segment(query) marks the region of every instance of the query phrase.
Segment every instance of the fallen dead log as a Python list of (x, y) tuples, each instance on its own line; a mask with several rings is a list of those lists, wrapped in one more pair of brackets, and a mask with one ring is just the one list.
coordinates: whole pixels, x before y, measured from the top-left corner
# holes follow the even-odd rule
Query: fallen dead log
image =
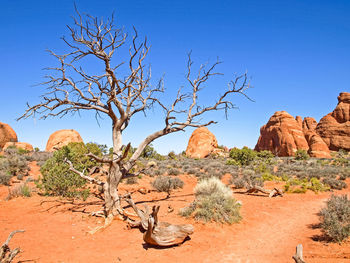
[(245, 193), (249, 194), (253, 193), (257, 193), (259, 192), (268, 195), (270, 198), (278, 196), (283, 196), (283, 191), (279, 189), (275, 188), (271, 190), (265, 189), (259, 186), (251, 186)]
[(153, 206), (153, 210), (152, 214), (148, 217), (148, 226), (147, 230), (144, 234), (143, 239), (148, 244), (159, 246), (163, 246), (163, 247), (176, 245), (181, 244), (185, 241), (186, 238), (194, 232), (193, 226), (190, 224), (175, 225), (164, 222), (159, 223), (158, 220), (158, 216), (157, 216), (160, 206)]
[(292, 257), (295, 261), (295, 263), (306, 263), (303, 258), (303, 248), (302, 244), (298, 244), (296, 248), (296, 254)]
[(194, 232), (194, 227), (190, 224), (174, 225), (167, 222), (158, 222), (158, 213), (161, 206), (153, 206), (151, 214), (148, 207), (148, 206), (144, 204), (145, 210), (142, 210), (137, 207), (129, 194), (124, 196), (124, 200), (130, 205), (138, 216), (141, 221), (134, 221), (128, 218), (128, 222), (131, 227), (141, 227), (146, 231), (143, 238), (146, 243), (151, 245), (162, 246), (169, 246), (176, 245), (180, 244), (184, 242), (186, 238)]
[(10, 263), (15, 258), (18, 253), (20, 253), (20, 248), (16, 248), (12, 250), (10, 249), (9, 244), (10, 241), (15, 234), (20, 232), (24, 232), (24, 230), (16, 230), (12, 232), (11, 232), (4, 244), (0, 247), (0, 263)]

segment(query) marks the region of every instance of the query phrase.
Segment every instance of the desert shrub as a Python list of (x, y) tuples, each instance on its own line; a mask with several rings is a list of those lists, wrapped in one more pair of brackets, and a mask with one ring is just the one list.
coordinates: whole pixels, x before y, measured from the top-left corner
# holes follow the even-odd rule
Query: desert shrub
[(191, 168), (186, 172), (189, 174), (196, 174), (199, 170), (195, 168)]
[(340, 149), (337, 153), (334, 159), (332, 164), (334, 165), (341, 166), (345, 166), (349, 164), (349, 159), (347, 159), (348, 153), (346, 150), (342, 149)]
[(248, 148), (249, 147), (243, 147), (242, 149), (234, 148), (230, 151), (230, 158), (235, 161), (239, 164), (243, 166), (251, 164), (256, 158), (257, 157), (257, 153), (253, 150)]
[(137, 184), (137, 177), (130, 177), (126, 179), (126, 184)]
[(181, 188), (183, 188), (184, 184), (184, 183), (181, 179), (177, 177), (163, 176), (157, 176), (157, 178), (152, 182), (152, 186), (159, 192), (164, 192), (168, 193), (169, 196), (171, 191), (171, 190)]
[(346, 178), (350, 177), (350, 168), (344, 168), (346, 169), (342, 169), (339, 174), (339, 179), (342, 180), (346, 180)]
[(233, 185), (234, 185), (235, 188), (240, 189), (245, 187), (246, 185), (246, 180), (242, 179), (244, 178), (238, 177), (231, 177), (231, 178), (229, 183)]
[(27, 175), (29, 170), (29, 167), (26, 158), (22, 155), (18, 154), (17, 151), (9, 151), (5, 153), (5, 158), (1, 160), (2, 164), (0, 165), (0, 169), (4, 169), (7, 173), (13, 176), (23, 175)]
[(177, 157), (174, 151), (170, 151), (168, 154), (168, 157), (175, 160), (177, 159)]
[(71, 143), (54, 152), (53, 157), (47, 160), (40, 170), (43, 176), (38, 185), (42, 190), (43, 188), (45, 194), (50, 195), (55, 195), (67, 197), (80, 197), (87, 198), (89, 191), (84, 188), (86, 181), (78, 175), (69, 170), (69, 166), (65, 161), (66, 158), (72, 162), (74, 168), (87, 174), (89, 169), (99, 164), (96, 161), (85, 155), (90, 152), (98, 156), (102, 156), (100, 148), (95, 144), (89, 143), (85, 145), (84, 143)]
[(307, 178), (301, 179), (303, 180), (296, 178), (290, 178), (286, 183), (284, 187), (285, 192), (294, 193), (304, 193), (308, 190), (314, 191), (316, 193), (320, 192), (329, 191), (330, 189), (331, 188), (320, 181), (316, 178), (311, 178), (309, 181)]
[(210, 178), (201, 180), (197, 185), (194, 190), (195, 194), (195, 200), (190, 206), (180, 210), (180, 214), (184, 216), (189, 216), (193, 215), (197, 220), (210, 221), (214, 221), (223, 223), (225, 222), (231, 224), (240, 221), (241, 217), (239, 211), (241, 206), (232, 196), (232, 191), (217, 178), (212, 177)]
[(269, 160), (274, 158), (275, 157), (273, 153), (272, 152), (267, 150), (262, 150), (264, 151), (257, 152), (257, 157), (264, 160)]
[(31, 189), (27, 184), (25, 181), (24, 183), (23, 183), (11, 188), (9, 188), (9, 192), (7, 198), (6, 196), (6, 200), (9, 200), (18, 197), (22, 196), (26, 197), (30, 197), (31, 195), (32, 190)]
[(295, 154), (295, 160), (308, 160), (310, 157), (307, 152), (308, 151), (300, 149), (296, 151)]
[(34, 150), (34, 152), (39, 152), (41, 150), (37, 147), (35, 147)]
[(168, 170), (168, 174), (171, 175), (175, 175), (175, 176), (180, 174), (180, 171), (179, 170), (175, 168), (172, 168)]
[(263, 181), (282, 181), (282, 178), (274, 175), (269, 172), (265, 172), (261, 174), (261, 177)]
[(53, 153), (49, 152), (39, 152), (36, 151), (32, 153), (31, 156), (32, 161), (36, 161), (37, 163), (40, 167), (44, 165), (47, 160), (53, 156)]
[(4, 171), (1, 171), (0, 169), (0, 185), (4, 185), (8, 186), (10, 183), (10, 181), (12, 177), (12, 175), (10, 175)]
[(332, 189), (340, 190), (347, 187), (347, 184), (343, 181), (332, 178), (324, 178), (322, 181), (322, 183), (328, 185)]
[(326, 207), (321, 210), (320, 214), (321, 222), (321, 226), (324, 232), (333, 240), (337, 242), (341, 242), (350, 236), (350, 201), (347, 196), (348, 195), (338, 196), (332, 195), (328, 201)]

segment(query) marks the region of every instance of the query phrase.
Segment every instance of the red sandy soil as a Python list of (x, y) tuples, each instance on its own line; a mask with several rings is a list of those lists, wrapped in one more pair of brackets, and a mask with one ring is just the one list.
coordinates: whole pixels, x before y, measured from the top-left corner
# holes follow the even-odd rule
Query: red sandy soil
[[(17, 233), (10, 243), (10, 247), (14, 248), (20, 246), (23, 252), (16, 257), (16, 262), (143, 262), (235, 262), (239, 263), (268, 262), (294, 262), (292, 258), (297, 244), (303, 244), (304, 250), (304, 258), (307, 263), (315, 262), (319, 263), (328, 262), (350, 262), (350, 242), (346, 242), (341, 245), (324, 241), (321, 231), (317, 226), (320, 222), (317, 214), (332, 193), (326, 193), (316, 194), (312, 192), (304, 194), (287, 194), (283, 197), (272, 198), (256, 195), (246, 195), (235, 192), (234, 196), (243, 203), (241, 211), (243, 219), (239, 224), (227, 225), (212, 223), (202, 223), (176, 215), (179, 209), (184, 207), (194, 200), (193, 191), (196, 181), (194, 177), (186, 175), (180, 175), (185, 183), (184, 189), (173, 192), (170, 198), (166, 199), (166, 194), (153, 192), (143, 195), (137, 192), (132, 195), (135, 201), (144, 203), (150, 206), (157, 204), (161, 205), (160, 213), (160, 220), (172, 223), (190, 223), (194, 225), (195, 231), (191, 238), (180, 246), (168, 248), (156, 248), (145, 245), (139, 229), (128, 229), (124, 221), (116, 220), (108, 228), (93, 235), (86, 233), (91, 229), (103, 224), (103, 220), (95, 217), (90, 217), (87, 212), (99, 210), (99, 205), (85, 205), (96, 200), (92, 199), (70, 203), (65, 199), (40, 196), (36, 194), (29, 198), (16, 198), (9, 201), (4, 201), (8, 191), (6, 186), (0, 187), (0, 243), (5, 241), (10, 232), (17, 229), (25, 229), (25, 233)], [(136, 190), (142, 186), (151, 189), (150, 184), (151, 178), (143, 177), (137, 185), (121, 185), (121, 193)], [(39, 173), (38, 167), (32, 164), (31, 176), (37, 177)], [(266, 184), (265, 188), (273, 188), (274, 184)], [(336, 193), (350, 193), (347, 189)], [(170, 213), (169, 206), (175, 210)]]

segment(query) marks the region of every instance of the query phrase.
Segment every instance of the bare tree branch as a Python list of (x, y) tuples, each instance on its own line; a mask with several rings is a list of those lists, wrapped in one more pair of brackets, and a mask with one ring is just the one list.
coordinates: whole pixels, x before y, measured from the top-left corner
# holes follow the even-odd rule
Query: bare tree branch
[(69, 166), (69, 170), (75, 173), (81, 177), (82, 178), (91, 182), (92, 183), (103, 186), (104, 184), (105, 183), (99, 180), (86, 175), (82, 172), (79, 171), (75, 169), (71, 161), (66, 158), (65, 161)]
[[(231, 99), (230, 95), (239, 94), (251, 99), (245, 94), (250, 85), (247, 73), (234, 77), (223, 92), (213, 103), (202, 106), (199, 103), (201, 94), (209, 80), (223, 74), (217, 71), (217, 67), (222, 63), (218, 60), (212, 64), (207, 63), (200, 65), (198, 71), (194, 72), (191, 51), (188, 55), (187, 66), (186, 85), (178, 89), (176, 96), (170, 103), (162, 100), (161, 96), (165, 91), (163, 77), (154, 86), (151, 82), (152, 73), (151, 69), (147, 64), (147, 57), (150, 50), (147, 38), (142, 39), (135, 28), (130, 39), (123, 29), (114, 26), (114, 16), (106, 20), (96, 18), (88, 14), (80, 14), (76, 9), (76, 15), (73, 19), (73, 26), (67, 26), (70, 36), (62, 38), (69, 51), (63, 55), (49, 50), (50, 55), (56, 58), (58, 65), (46, 68), (47, 72), (46, 79), (41, 85), (46, 87), (47, 91), (41, 98), (41, 102), (35, 105), (27, 105), (27, 111), (17, 119), (24, 119), (39, 114), (41, 119), (45, 119), (49, 117), (62, 117), (68, 114), (74, 114), (84, 110), (93, 112), (97, 120), (103, 116), (108, 116), (112, 122), (113, 155), (109, 157), (99, 157), (91, 153), (87, 155), (98, 162), (110, 165), (106, 182), (99, 181), (75, 169), (70, 161), (66, 161), (70, 166), (70, 170), (89, 181), (104, 186), (106, 215), (115, 214), (120, 210), (120, 201), (118, 193), (118, 185), (122, 178), (127, 178), (136, 174), (129, 172), (135, 165), (146, 146), (161, 137), (174, 132), (183, 131), (188, 127), (203, 127), (216, 123), (216, 121), (204, 119), (206, 113), (215, 111), (224, 110), (226, 118), (228, 110), (236, 108)], [(139, 113), (145, 114), (152, 109), (164, 111), (164, 126), (146, 137), (129, 158), (130, 143), (125, 150), (122, 138), (123, 134), (133, 117)], [(91, 74), (86, 62), (86, 58), (93, 59), (96, 66), (101, 67), (97, 74)], [(129, 56), (122, 61), (117, 61), (114, 55), (119, 54), (129, 44)]]

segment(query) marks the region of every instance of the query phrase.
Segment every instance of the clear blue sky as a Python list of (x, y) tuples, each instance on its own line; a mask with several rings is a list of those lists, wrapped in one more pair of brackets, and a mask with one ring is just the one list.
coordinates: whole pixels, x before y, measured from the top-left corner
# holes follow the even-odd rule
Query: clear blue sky
[[(255, 87), (247, 92), (256, 102), (251, 102), (238, 95), (231, 98), (240, 108), (230, 112), (229, 119), (225, 120), (223, 113), (212, 114), (208, 117), (216, 119), (219, 123), (208, 128), (217, 136), (219, 144), (241, 147), (245, 145), (254, 147), (258, 138), (260, 128), (276, 110), (285, 110), (293, 115), (311, 116), (317, 120), (334, 109), (339, 91), (350, 91), (350, 0), (335, 0), (263, 1), (259, 0), (231, 1), (163, 1), (80, 0), (76, 0), (76, 4), (81, 12), (86, 12), (99, 17), (108, 17), (114, 10), (117, 24), (129, 30), (134, 25), (143, 36), (147, 36), (152, 46), (149, 57), (155, 82), (160, 75), (165, 74), (165, 85), (171, 96), (178, 87), (185, 84), (184, 76), (186, 72), (186, 53), (193, 49), (193, 58), (196, 63), (214, 62), (217, 56), (224, 62), (218, 69), (226, 75), (217, 78), (207, 86), (211, 91), (205, 94), (202, 101), (209, 101), (222, 89), (235, 73), (242, 73), (247, 70), (251, 78), (251, 83)], [(32, 87), (43, 80), (44, 67), (55, 65), (55, 60), (46, 53), (44, 49), (52, 49), (60, 54), (67, 50), (60, 37), (68, 34), (66, 26), (72, 23), (71, 17), (74, 13), (74, 1), (68, 0), (52, 1), (0, 0), (0, 121), (10, 124), (16, 131), (20, 141), (28, 142), (44, 150), (49, 134), (59, 129), (73, 128), (80, 132), (85, 142), (94, 141), (111, 145), (110, 122), (106, 119), (98, 126), (92, 114), (43, 121), (30, 119), (17, 122), (15, 119), (24, 113), (26, 102), (34, 103), (39, 101), (39, 96), (43, 91), (43, 87)], [(139, 116), (126, 132), (124, 142), (130, 141), (136, 145), (149, 133), (160, 127), (160, 118), (154, 111), (146, 119)], [(163, 154), (173, 150), (177, 152), (185, 150), (188, 140), (193, 129), (189, 129), (185, 132), (164, 137), (153, 144)]]

